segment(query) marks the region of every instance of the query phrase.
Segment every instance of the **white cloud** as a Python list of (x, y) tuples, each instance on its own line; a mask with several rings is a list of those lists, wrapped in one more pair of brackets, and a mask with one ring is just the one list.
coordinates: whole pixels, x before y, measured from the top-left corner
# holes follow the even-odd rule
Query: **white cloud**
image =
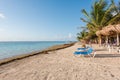
[(2, 13), (0, 13), (0, 18), (4, 19), (5, 17), (6, 16)]

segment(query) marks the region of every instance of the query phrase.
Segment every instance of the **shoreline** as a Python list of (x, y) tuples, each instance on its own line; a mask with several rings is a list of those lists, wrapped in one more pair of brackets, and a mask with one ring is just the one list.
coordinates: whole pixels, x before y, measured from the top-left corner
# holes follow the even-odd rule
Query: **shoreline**
[(48, 54), (48, 52), (62, 49), (69, 47), (75, 44), (77, 42), (71, 42), (73, 43), (62, 44), (58, 45), (54, 45), (43, 50), (39, 51), (35, 51), (30, 53), (18, 55), (7, 58), (3, 59), (0, 60), (0, 66), (14, 61), (23, 59), (29, 57), (41, 54)]
[[(96, 56), (93, 58), (89, 56), (74, 56), (74, 54), (73, 54), (80, 45), (81, 44), (76, 43), (75, 44), (71, 46), (66, 48), (54, 51), (48, 52), (48, 54), (42, 54), (29, 57), (21, 59), (22, 60), (16, 60), (7, 64), (3, 65), (0, 66), (0, 80), (38, 80), (64, 80), (94, 80), (119, 80), (120, 78), (120, 54), (116, 54), (116, 52), (110, 53), (106, 50), (102, 50), (105, 48), (100, 48), (98, 44), (94, 44), (92, 45), (95, 50), (97, 50)], [(58, 47), (56, 48), (58, 49)], [(115, 55), (117, 56), (114, 56)]]

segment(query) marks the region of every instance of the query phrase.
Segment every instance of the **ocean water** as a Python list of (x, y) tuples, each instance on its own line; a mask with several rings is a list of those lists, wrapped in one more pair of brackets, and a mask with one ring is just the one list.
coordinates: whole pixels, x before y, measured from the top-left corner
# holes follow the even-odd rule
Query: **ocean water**
[(31, 41), (33, 42), (27, 41), (29, 42), (25, 41), (27, 42), (0, 42), (0, 59), (3, 59), (18, 55), (24, 54), (28, 54), (35, 51), (39, 51), (47, 48), (54, 45), (64, 44), (68, 42), (62, 41), (33, 41), (35, 42)]

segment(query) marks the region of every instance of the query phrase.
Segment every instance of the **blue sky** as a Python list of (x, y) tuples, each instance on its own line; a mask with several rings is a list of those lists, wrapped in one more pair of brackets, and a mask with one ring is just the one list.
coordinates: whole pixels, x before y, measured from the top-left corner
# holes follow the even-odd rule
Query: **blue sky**
[(81, 30), (79, 29), (78, 31), (77, 27), (86, 25), (84, 23), (80, 21), (80, 17), (84, 17), (83, 16), (81, 13), (81, 9), (85, 8), (85, 9), (89, 11), (94, 0), (0, 0), (0, 41), (45, 41), (43, 40), (47, 41), (66, 40), (76, 40), (75, 35)]

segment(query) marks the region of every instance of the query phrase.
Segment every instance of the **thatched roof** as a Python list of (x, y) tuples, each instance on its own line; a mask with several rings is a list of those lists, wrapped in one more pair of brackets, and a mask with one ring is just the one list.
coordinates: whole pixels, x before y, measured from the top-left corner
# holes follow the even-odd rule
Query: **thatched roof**
[(105, 35), (112, 35), (116, 33), (120, 33), (120, 24), (116, 24), (118, 25), (110, 25), (105, 27), (101, 30), (96, 32), (97, 37), (98, 36), (103, 35), (107, 36)]
[(97, 31), (96, 34), (97, 36), (102, 35), (100, 31)]

